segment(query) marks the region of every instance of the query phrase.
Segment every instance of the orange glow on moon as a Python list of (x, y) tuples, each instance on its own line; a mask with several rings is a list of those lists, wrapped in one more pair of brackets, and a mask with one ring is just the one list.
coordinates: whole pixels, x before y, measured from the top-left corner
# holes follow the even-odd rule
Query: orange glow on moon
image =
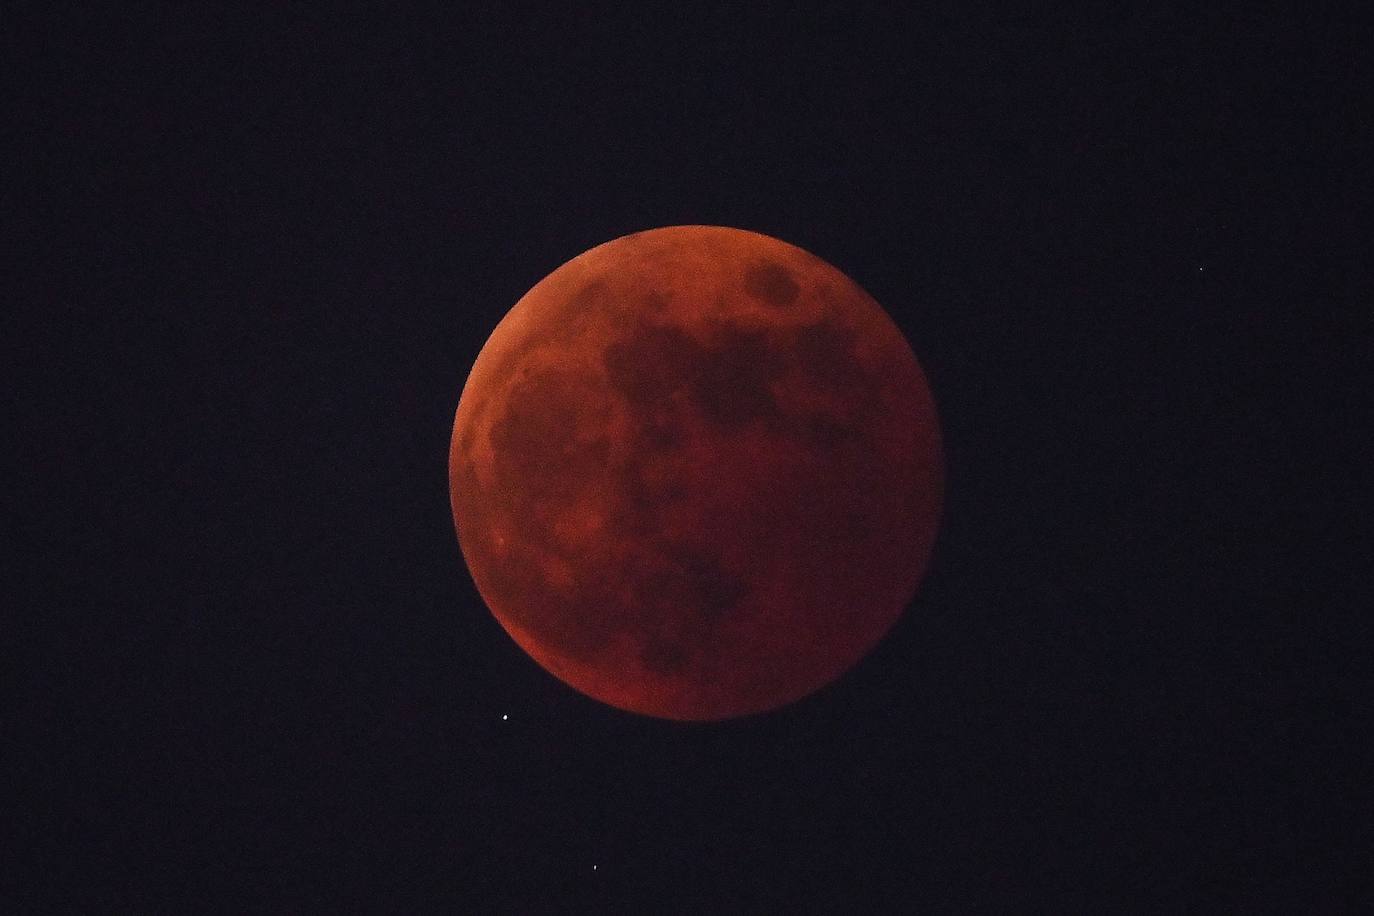
[(935, 538), (943, 495), (939, 425), (929, 387), (907, 341), (876, 301), (838, 270), (801, 249), (765, 235), (724, 227), (676, 226), (636, 233), (593, 248), (562, 265), (528, 292), (496, 327), (473, 366), (458, 405), (449, 457), (451, 503), (461, 548), (481, 596), (510, 636), (545, 669), (584, 694), (624, 710), (678, 720), (716, 720), (773, 709), (808, 695), (849, 670), (891, 628), (915, 593)]

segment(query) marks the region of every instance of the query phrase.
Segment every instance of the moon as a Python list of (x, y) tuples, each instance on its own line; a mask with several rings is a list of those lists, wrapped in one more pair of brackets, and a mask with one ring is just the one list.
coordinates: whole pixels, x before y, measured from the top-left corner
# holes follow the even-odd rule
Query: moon
[(623, 710), (672, 720), (717, 721), (776, 709), (811, 694), (849, 670), (890, 630), (912, 599), (929, 560), (942, 507), (943, 465), (939, 427), (931, 390), (906, 338), (875, 300), (839, 270), (801, 248), (756, 232), (716, 226), (671, 226), (619, 237), (573, 258), (531, 288), (497, 325), (472, 366), (457, 407), (449, 454), (450, 498), (460, 546), (478, 591), (502, 627), (543, 668), (583, 694)]

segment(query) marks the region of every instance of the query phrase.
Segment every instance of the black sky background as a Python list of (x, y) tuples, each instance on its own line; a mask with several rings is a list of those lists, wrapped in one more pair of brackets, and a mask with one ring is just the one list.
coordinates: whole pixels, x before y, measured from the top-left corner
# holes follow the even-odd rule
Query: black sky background
[[(1311, 392), (1345, 333), (1326, 318), (1366, 275), (1352, 243), (1356, 56), (1336, 19), (1150, 8), (1030, 18), (972, 4), (944, 13), (491, 10), (457, 5), (344, 13), (334, 9), (14, 11), (4, 29), (9, 162), (3, 186), (9, 365), (21, 369), (7, 407), (19, 432), (3, 515), (17, 546), (14, 700), (21, 725), (2, 752), (19, 800), (4, 890), (7, 911), (1004, 912), (1213, 911), (1361, 900), (1344, 860), (1320, 860), (1311, 794), (1360, 782), (1325, 759), (1296, 703), (1305, 663), (1294, 647), (1293, 549), (1282, 535), (1334, 508), (1307, 489), (1287, 446), (1317, 436)], [(559, 684), (524, 656), (486, 612), (461, 561), (447, 501), (447, 439), (465, 375), (491, 328), (527, 289), (570, 256), (629, 231), (681, 223), (726, 224), (776, 235), (837, 264), (890, 310), (928, 373), (941, 414), (949, 473), (945, 515), (931, 570), (905, 618), (869, 658), (841, 681), (785, 711), (712, 726), (666, 723), (607, 709)]]

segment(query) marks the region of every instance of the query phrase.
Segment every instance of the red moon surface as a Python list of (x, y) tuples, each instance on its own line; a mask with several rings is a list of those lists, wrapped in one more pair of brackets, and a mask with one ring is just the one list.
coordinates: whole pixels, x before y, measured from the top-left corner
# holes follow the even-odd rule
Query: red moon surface
[(572, 258), (532, 288), (497, 325), (475, 362), (458, 404), (449, 457), (450, 495), (460, 545), (479, 592), (506, 632), (541, 666), (578, 691), (620, 709), (676, 720), (719, 720), (778, 708), (822, 688), (852, 667), (890, 630), (914, 595), (935, 541), (943, 489), (940, 435), (931, 390), (905, 337), (879, 305), (844, 273), (800, 248), (755, 232), (712, 226), (672, 226), (620, 237)]

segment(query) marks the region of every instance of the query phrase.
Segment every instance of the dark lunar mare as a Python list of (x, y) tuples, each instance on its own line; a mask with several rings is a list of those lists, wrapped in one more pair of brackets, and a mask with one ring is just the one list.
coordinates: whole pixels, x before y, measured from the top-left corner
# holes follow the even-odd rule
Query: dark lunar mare
[[(873, 385), (854, 354), (854, 333), (830, 319), (790, 329), (757, 329), (724, 322), (713, 328), (705, 344), (681, 328), (656, 322), (651, 314), (640, 316), (622, 337), (603, 348), (603, 372), (535, 368), (510, 359), (502, 368), (512, 376), (510, 394), (490, 433), (500, 489), (471, 502), (491, 506), (508, 523), (519, 528), (513, 557), (484, 564), (509, 616), (538, 640), (572, 658), (591, 660), (616, 631), (631, 631), (643, 638), (642, 661), (647, 669), (668, 675), (685, 669), (691, 656), (711, 641), (711, 629), (749, 593), (747, 578), (726, 569), (709, 536), (686, 544), (667, 540), (660, 534), (663, 509), (690, 496), (683, 480), (657, 478), (646, 472), (657, 457), (681, 448), (688, 433), (680, 415), (664, 409), (664, 405), (681, 398), (721, 436), (754, 424), (811, 450), (834, 451), (843, 443), (862, 440), (863, 419), (812, 411), (784, 412), (770, 386), (791, 373), (844, 404), (868, 404)], [(569, 597), (544, 586), (538, 551), (561, 557), (583, 572), (591, 568), (550, 534), (550, 509), (562, 506), (586, 487), (608, 485), (616, 497), (612, 506), (610, 540), (629, 539), (647, 547), (630, 605), (616, 595), (613, 582), (581, 581)], [(605, 437), (579, 439), (592, 424), (581, 392), (607, 385), (627, 406), (633, 422), (632, 440), (621, 462), (607, 462), (611, 447)], [(795, 297), (795, 282), (772, 264), (748, 274), (779, 301)], [(832, 521), (839, 530), (863, 536), (861, 520), (841, 517)], [(581, 308), (596, 307), (598, 286), (577, 298)]]

